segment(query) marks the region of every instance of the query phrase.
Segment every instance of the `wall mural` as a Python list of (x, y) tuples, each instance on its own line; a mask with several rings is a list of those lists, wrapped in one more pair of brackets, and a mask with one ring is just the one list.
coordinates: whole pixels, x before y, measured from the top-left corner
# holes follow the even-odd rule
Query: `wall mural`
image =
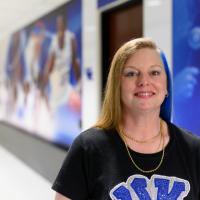
[(200, 39), (200, 0), (195, 0), (191, 1), (183, 0), (181, 3), (177, 0), (173, 0), (173, 47), (174, 87), (174, 122), (187, 129), (188, 129), (197, 134), (200, 135), (200, 125), (199, 121), (200, 115), (200, 108), (199, 104), (200, 100)]
[(15, 32), (10, 36), (9, 41), (3, 41), (0, 45), (0, 52), (6, 49), (5, 58), (0, 60), (1, 64), (0, 89), (0, 119), (23, 129), (30, 133), (45, 139), (51, 142), (59, 144), (66, 147), (70, 145), (74, 138), (80, 133), (81, 127), (81, 66), (82, 62), (81, 41), (82, 41), (81, 34), (81, 23), (82, 17), (81, 0), (72, 0), (61, 7), (46, 15), (23, 28)]

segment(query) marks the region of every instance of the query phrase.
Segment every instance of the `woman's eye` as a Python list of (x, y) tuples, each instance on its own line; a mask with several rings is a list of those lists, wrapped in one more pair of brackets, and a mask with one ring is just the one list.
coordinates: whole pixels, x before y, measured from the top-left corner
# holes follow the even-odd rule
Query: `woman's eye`
[(156, 76), (160, 75), (161, 72), (159, 71), (155, 71), (157, 70), (153, 71), (152, 70), (151, 75)]
[(133, 77), (138, 75), (138, 72), (130, 71), (131, 72), (126, 72), (124, 73), (126, 77)]

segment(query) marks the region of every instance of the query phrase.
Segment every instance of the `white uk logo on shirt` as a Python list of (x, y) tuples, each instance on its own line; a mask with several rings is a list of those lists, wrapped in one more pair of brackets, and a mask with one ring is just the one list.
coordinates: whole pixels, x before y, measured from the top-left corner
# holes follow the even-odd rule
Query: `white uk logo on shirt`
[(127, 183), (123, 182), (115, 186), (110, 192), (110, 196), (112, 200), (181, 200), (185, 198), (188, 194), (190, 190), (190, 183), (186, 180), (175, 177), (171, 177), (159, 175), (153, 175), (150, 180), (146, 177), (142, 175), (132, 175), (134, 176), (130, 176), (126, 182)]

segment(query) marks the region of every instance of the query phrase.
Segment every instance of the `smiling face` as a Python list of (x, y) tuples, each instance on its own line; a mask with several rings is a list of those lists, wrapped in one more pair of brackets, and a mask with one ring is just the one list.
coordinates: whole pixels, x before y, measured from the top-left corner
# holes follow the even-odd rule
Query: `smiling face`
[(121, 94), (122, 110), (126, 112), (132, 112), (137, 113), (143, 111), (151, 111), (160, 113), (160, 107), (167, 93), (167, 79), (165, 71), (159, 54), (156, 50), (148, 48), (142, 48), (128, 58), (126, 62), (122, 71), (121, 80)]

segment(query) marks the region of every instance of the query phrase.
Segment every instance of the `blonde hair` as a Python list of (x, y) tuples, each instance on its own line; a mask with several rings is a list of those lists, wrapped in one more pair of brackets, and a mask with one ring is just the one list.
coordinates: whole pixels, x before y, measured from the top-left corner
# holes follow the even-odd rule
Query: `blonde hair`
[(149, 38), (137, 38), (132, 40), (131, 40), (126, 43), (119, 48), (115, 54), (111, 63), (111, 64), (106, 85), (102, 107), (99, 119), (98, 120), (95, 125), (95, 127), (107, 129), (118, 129), (121, 118), (121, 97), (120, 88), (121, 84), (120, 77), (124, 66), (128, 58), (139, 50), (143, 48), (148, 48), (158, 50), (158, 49), (155, 43)]

